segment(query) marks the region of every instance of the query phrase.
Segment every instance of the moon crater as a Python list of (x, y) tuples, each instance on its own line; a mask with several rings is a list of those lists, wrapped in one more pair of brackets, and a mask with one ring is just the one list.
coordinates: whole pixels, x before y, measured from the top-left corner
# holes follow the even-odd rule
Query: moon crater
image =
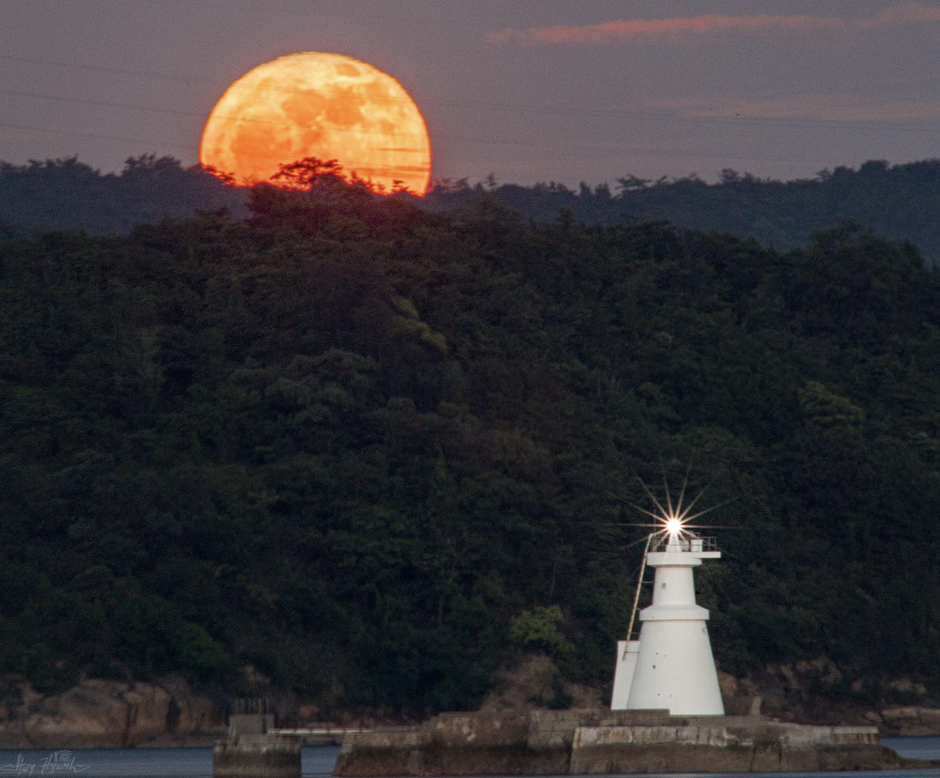
[(419, 195), (425, 194), (430, 183), (431, 145), (425, 121), (413, 99), (395, 78), (367, 63), (342, 55), (319, 52), (309, 52), (284, 56), (256, 67), (231, 84), (209, 114), (200, 143), (199, 158), (202, 165), (232, 176), (237, 186), (269, 181), (281, 166), (305, 158), (336, 159), (346, 173), (363, 179), (376, 191), (389, 191), (399, 185)]

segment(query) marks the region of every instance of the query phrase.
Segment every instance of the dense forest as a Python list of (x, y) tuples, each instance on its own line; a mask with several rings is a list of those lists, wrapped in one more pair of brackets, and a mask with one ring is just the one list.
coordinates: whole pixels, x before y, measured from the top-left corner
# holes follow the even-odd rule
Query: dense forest
[(248, 194), (247, 219), (218, 210), (136, 227), (126, 236), (37, 229), (0, 240), (0, 426), (0, 668), (47, 691), (66, 687), (82, 675), (147, 678), (176, 670), (203, 688), (240, 692), (248, 664), (283, 689), (346, 706), (378, 706), (417, 714), (477, 705), (500, 666), (527, 651), (547, 652), (566, 679), (610, 686), (614, 643), (626, 630), (645, 519), (631, 504), (649, 505), (638, 479), (662, 488), (661, 465), (675, 485), (691, 463), (691, 492), (702, 489), (726, 558), (702, 569), (697, 579), (720, 667), (738, 675), (766, 663), (827, 656), (847, 671), (845, 684), (825, 693), (878, 696), (880, 680), (904, 673), (940, 694), (940, 537), (940, 278), (910, 243), (892, 243), (852, 223), (815, 232), (808, 245), (784, 252), (726, 235), (700, 233), (658, 222), (583, 226), (569, 209), (541, 222), (526, 220), (485, 192), (444, 213), (328, 182), (307, 192), (257, 187)]
[[(570, 209), (581, 223), (614, 225), (663, 220), (690, 229), (728, 233), (781, 250), (807, 245), (813, 232), (849, 218), (892, 240), (913, 242), (931, 265), (940, 262), (940, 159), (894, 165), (874, 159), (855, 169), (843, 166), (818, 172), (813, 178), (783, 182), (722, 169), (717, 183), (710, 184), (695, 174), (680, 178), (651, 180), (625, 174), (593, 187), (584, 183), (576, 190), (555, 182), (524, 186), (497, 183), (494, 178), (472, 185), (466, 180), (439, 180), (426, 198), (414, 200), (430, 210), (447, 211), (486, 191), (507, 207), (537, 221), (552, 221), (562, 207)], [(0, 234), (20, 234), (35, 226), (79, 228), (95, 233), (126, 233), (140, 223), (157, 223), (165, 215), (179, 217), (192, 215), (197, 211), (225, 207), (235, 216), (247, 216), (248, 191), (230, 187), (198, 167), (184, 168), (176, 159), (151, 155), (128, 159), (120, 174), (102, 174), (74, 158), (17, 165), (0, 162)]]
[(185, 168), (174, 158), (146, 154), (126, 160), (122, 172), (103, 174), (73, 157), (55, 160), (33, 161), (21, 166), (0, 161), (0, 236), (19, 234), (37, 227), (79, 229), (98, 234), (130, 232), (136, 225), (158, 223), (164, 216), (181, 217), (194, 215), (196, 211), (223, 208), (238, 216), (247, 216), (245, 191), (229, 186), (217, 177), (198, 167)]
[[(679, 226), (706, 231), (718, 231), (756, 239), (763, 244), (783, 250), (807, 244), (815, 230), (832, 225), (840, 219), (852, 219), (891, 239), (913, 241), (932, 265), (940, 262), (940, 229), (934, 215), (940, 212), (940, 159), (891, 166), (880, 160), (867, 161), (857, 170), (844, 166), (820, 171), (812, 178), (785, 182), (760, 178), (730, 169), (721, 170), (718, 183), (710, 184), (694, 174), (682, 178), (650, 180), (634, 176), (618, 177), (612, 186), (606, 183), (592, 188), (582, 183), (577, 192), (557, 183), (523, 187), (491, 183), (492, 192), (506, 205), (534, 218), (551, 219), (560, 207), (568, 207), (585, 223), (622, 223), (626, 220), (667, 220)], [(432, 205), (448, 207), (472, 195), (474, 188), (463, 181), (442, 183), (431, 199)]]

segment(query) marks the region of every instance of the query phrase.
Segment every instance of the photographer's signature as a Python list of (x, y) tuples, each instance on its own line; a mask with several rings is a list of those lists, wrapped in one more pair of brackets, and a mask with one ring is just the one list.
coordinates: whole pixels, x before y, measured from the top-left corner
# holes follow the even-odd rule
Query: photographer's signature
[(0, 773), (10, 773), (17, 776), (50, 775), (61, 773), (78, 773), (89, 769), (89, 765), (80, 765), (76, 763), (76, 759), (69, 750), (53, 751), (46, 756), (30, 761), (25, 760), (22, 754), (17, 754), (16, 763), (0, 765)]

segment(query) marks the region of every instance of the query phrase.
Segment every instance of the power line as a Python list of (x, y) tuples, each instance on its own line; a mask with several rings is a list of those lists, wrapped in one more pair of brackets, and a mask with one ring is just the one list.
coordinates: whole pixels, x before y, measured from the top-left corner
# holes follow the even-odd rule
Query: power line
[[(611, 144), (534, 143), (530, 140), (511, 140), (488, 138), (446, 136), (435, 136), (442, 141), (492, 146), (533, 149), (550, 152), (584, 151), (606, 153), (640, 153), (649, 156), (688, 157), (700, 158), (709, 155), (702, 152), (658, 149), (654, 147), (639, 147), (634, 144), (629, 145)], [(153, 144), (159, 148), (185, 149), (190, 152), (194, 150), (193, 146), (150, 139), (130, 138), (88, 131), (56, 129), (0, 122), (0, 127), (52, 134), (100, 139), (143, 144)], [(235, 155), (283, 161), (279, 155), (267, 154), (255, 152), (240, 152)], [(749, 156), (720, 154), (721, 160), (732, 161), (754, 160)], [(794, 162), (798, 160), (786, 157), (766, 157), (760, 157), (763, 161), (782, 162)], [(365, 166), (365, 163), (346, 162), (347, 167), (357, 164)], [(378, 170), (378, 166), (369, 166)]]
[[(570, 142), (548, 143), (533, 142), (532, 139), (515, 140), (434, 134), (433, 140), (491, 146), (537, 149), (554, 152), (570, 152), (574, 151), (608, 153), (640, 153), (657, 156), (682, 157), (702, 157), (703, 152), (672, 149), (668, 151), (654, 147), (641, 147), (634, 143), (629, 144), (575, 143)], [(200, 112), (111, 101), (106, 101), (42, 94), (20, 90), (0, 89), (0, 94), (56, 102), (88, 105), (123, 110), (132, 110), (158, 114), (189, 116), (202, 119), (206, 115)], [(94, 132), (0, 123), (0, 126), (37, 132), (129, 142), (154, 144), (159, 147), (193, 150), (191, 146), (172, 142), (156, 141), (152, 139), (130, 138)], [(275, 126), (279, 123), (271, 120), (233, 116), (215, 118), (226, 121), (252, 123)], [(723, 159), (731, 161), (754, 160), (754, 156), (718, 154)], [(280, 160), (280, 156), (243, 151), (240, 155)], [(761, 161), (794, 162), (792, 158), (762, 156)], [(393, 133), (391, 137), (402, 138), (423, 137), (416, 133)], [(662, 116), (662, 121), (672, 122), (676, 121)], [(935, 133), (931, 129), (923, 128), (923, 132)]]
[[(59, 130), (19, 124), (0, 122), (0, 127), (11, 129), (60, 135), (84, 137), (121, 142), (143, 144), (153, 144), (160, 148), (171, 148), (192, 150), (190, 146), (176, 143), (156, 141), (150, 139), (132, 138), (79, 130)], [(383, 171), (391, 173), (402, 172), (415, 172), (407, 166), (379, 165), (372, 163), (357, 161), (347, 161), (343, 163), (343, 168), (353, 173), (359, 168), (372, 171)], [(283, 162), (282, 156), (253, 152), (240, 152), (235, 155), (266, 159)]]
[[(321, 8), (306, 7), (294, 8), (280, 8), (271, 4), (269, 0), (261, 0), (257, 3), (246, 0), (241, 0), (237, 5), (244, 9), (266, 15), (273, 13), (289, 16), (308, 16), (312, 13), (319, 17), (346, 19), (358, 19), (381, 20), (400, 23), (408, 19), (401, 16), (388, 16), (369, 13), (356, 13), (329, 11), (325, 11)], [(196, 4), (207, 6), (213, 6), (230, 11), (235, 3), (231, 0), (113, 0), (122, 4), (129, 2), (146, 3), (158, 5), (173, 4), (190, 7)], [(301, 5), (306, 6), (306, 2)]]
[[(111, 101), (103, 101), (69, 97), (48, 95), (17, 90), (0, 89), (0, 95), (17, 96), (56, 102), (62, 102), (87, 105), (125, 110), (133, 110), (151, 113), (185, 116), (207, 119), (208, 115), (202, 112), (190, 111), (179, 109), (165, 108), (129, 103), (122, 103)], [(212, 120), (219, 121), (258, 124), (270, 126), (279, 126), (279, 122), (273, 120), (247, 117), (243, 116), (221, 116), (215, 115)], [(404, 133), (394, 132), (385, 134), (397, 138), (414, 137), (419, 138), (424, 136), (417, 133)]]
[(136, 75), (178, 81), (190, 82), (215, 83), (204, 79), (195, 79), (177, 74), (163, 73), (153, 71), (139, 70), (115, 67), (65, 62), (40, 58), (19, 56), (15, 55), (0, 54), (0, 60), (20, 62), (28, 64), (43, 65), (68, 69), (74, 69), (104, 72), (126, 75)]
[[(182, 81), (188, 84), (195, 83), (211, 85), (217, 88), (219, 84), (213, 80), (160, 72), (95, 65), (86, 65), (34, 58), (0, 54), (0, 60), (15, 61), (31, 64), (48, 65), (54, 67), (68, 69), (79, 69), (123, 75), (141, 76), (176, 81)], [(270, 85), (262, 87), (242, 85), (240, 89), (258, 92), (271, 92), (289, 94), (336, 96), (345, 96), (351, 93), (345, 90), (298, 88)], [(413, 105), (415, 101), (409, 97), (397, 97), (381, 95), (369, 95), (369, 99), (378, 102)]]
[[(728, 126), (739, 126), (743, 124), (759, 127), (790, 129), (854, 129), (868, 131), (888, 130), (918, 134), (936, 134), (937, 127), (899, 122), (875, 121), (868, 122), (831, 119), (781, 119), (758, 117), (681, 116), (659, 113), (652, 114), (633, 111), (552, 105), (528, 105), (464, 99), (458, 100), (429, 98), (422, 103), (464, 107), (468, 106), (498, 111), (537, 115), (549, 115), (599, 118), (673, 124), (683, 123)], [(71, 69), (80, 69), (204, 84), (218, 87), (218, 83), (212, 80), (162, 72), (73, 63), (30, 57), (0, 54), (0, 60), (13, 61)], [(343, 90), (309, 89), (269, 86), (264, 88), (246, 87), (263, 91), (330, 96), (347, 95)], [(370, 96), (374, 101), (395, 103), (414, 103), (411, 98)], [(46, 99), (78, 100), (76, 98), (51, 98), (42, 96)], [(159, 112), (166, 109), (147, 109)]]
[(191, 150), (189, 146), (177, 143), (155, 141), (151, 139), (131, 138), (78, 130), (63, 130), (4, 122), (0, 122), (0, 127), (17, 130), (69, 136), (85, 137), (122, 142), (144, 144), (154, 144), (159, 147)]

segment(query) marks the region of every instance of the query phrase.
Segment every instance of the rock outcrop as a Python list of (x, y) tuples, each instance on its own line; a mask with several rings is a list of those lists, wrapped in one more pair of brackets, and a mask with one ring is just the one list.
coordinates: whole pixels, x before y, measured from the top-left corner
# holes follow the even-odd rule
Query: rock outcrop
[(921, 707), (894, 707), (881, 710), (877, 716), (880, 720), (876, 722), (881, 732), (886, 735), (905, 737), (934, 736), (940, 735), (940, 709)]
[(88, 678), (65, 693), (43, 696), (26, 683), (9, 683), (0, 688), (0, 748), (31, 748), (125, 747), (146, 744), (179, 745), (198, 742), (208, 743), (225, 733), (226, 708), (222, 701), (194, 693), (182, 678), (172, 677), (149, 683), (140, 683)]
[(719, 682), (725, 695), (749, 695), (762, 697), (764, 713), (774, 718), (808, 724), (875, 725), (885, 736), (940, 736), (940, 708), (932, 707), (935, 700), (930, 697), (925, 686), (908, 678), (880, 679), (865, 679), (849, 676), (826, 658), (797, 662), (792, 665), (767, 665), (741, 679), (719, 672)]

